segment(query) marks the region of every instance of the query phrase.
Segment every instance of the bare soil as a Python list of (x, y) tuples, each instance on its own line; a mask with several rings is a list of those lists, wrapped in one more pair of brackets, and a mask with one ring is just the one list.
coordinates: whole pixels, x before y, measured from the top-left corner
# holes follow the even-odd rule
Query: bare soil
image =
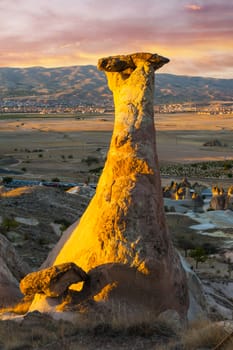
[[(103, 118), (91, 116), (83, 120), (68, 117), (60, 118), (37, 118), (5, 119), (1, 116), (0, 125), (0, 176), (5, 176), (11, 174), (23, 178), (50, 179), (56, 177), (65, 180), (81, 182), (89, 180), (96, 183), (98, 176), (98, 169), (103, 167), (112, 134), (114, 119), (113, 115), (108, 115)], [(184, 114), (164, 114), (155, 116), (155, 122), (157, 130), (157, 145), (160, 164), (175, 163), (186, 163), (211, 160), (233, 159), (233, 141), (232, 137), (233, 125), (233, 116), (213, 116), (182, 113)], [(218, 138), (223, 147), (203, 147), (204, 143)], [(91, 165), (86, 162), (87, 156), (92, 158)]]

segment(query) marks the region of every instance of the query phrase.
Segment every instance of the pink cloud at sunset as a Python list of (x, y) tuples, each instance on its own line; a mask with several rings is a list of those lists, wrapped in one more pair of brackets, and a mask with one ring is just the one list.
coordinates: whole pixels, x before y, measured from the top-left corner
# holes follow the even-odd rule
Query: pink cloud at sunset
[(65, 0), (0, 0), (0, 66), (61, 66), (85, 64), (96, 64), (99, 57), (141, 51), (150, 51), (169, 57), (171, 62), (160, 71), (178, 74), (211, 76), (215, 77), (232, 78), (233, 74), (232, 64), (233, 60), (233, 32), (232, 19), (233, 3), (228, 0), (199, 0), (191, 2), (183, 0), (168, 0), (163, 2), (156, 0)]
[(196, 11), (200, 11), (201, 10), (201, 6), (194, 4), (188, 4), (184, 6), (186, 7), (186, 8), (190, 10)]

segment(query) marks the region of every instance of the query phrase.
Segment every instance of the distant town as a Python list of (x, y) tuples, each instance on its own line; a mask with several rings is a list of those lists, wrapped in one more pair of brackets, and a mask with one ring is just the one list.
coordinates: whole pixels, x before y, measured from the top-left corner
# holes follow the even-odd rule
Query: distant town
[[(49, 103), (42, 102), (37, 100), (28, 100), (6, 99), (2, 99), (0, 102), (0, 113), (38, 113), (42, 115), (53, 114), (58, 114), (62, 113), (67, 114), (76, 114), (80, 115), (93, 114), (101, 114), (110, 113), (114, 111), (113, 106), (107, 105), (109, 106), (83, 105), (69, 105), (64, 102), (58, 103), (58, 101), (49, 101)], [(191, 103), (183, 103), (161, 104), (155, 105), (154, 109), (156, 113), (192, 113), (212, 115), (233, 115), (233, 105), (232, 101), (230, 102), (222, 101), (224, 102), (197, 103), (189, 102)]]
[(231, 115), (233, 112), (233, 103), (231, 102), (212, 102), (207, 104), (201, 103), (203, 104), (193, 103), (186, 103), (168, 104), (164, 104), (156, 106), (155, 107), (155, 111), (158, 113), (188, 113), (190, 112), (199, 114), (216, 115)]

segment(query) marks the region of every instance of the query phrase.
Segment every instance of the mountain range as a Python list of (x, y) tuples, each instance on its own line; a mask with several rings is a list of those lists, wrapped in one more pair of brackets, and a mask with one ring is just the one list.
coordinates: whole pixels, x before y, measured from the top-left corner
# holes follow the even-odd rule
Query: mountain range
[[(107, 81), (104, 73), (100, 71), (94, 66), (90, 65), (84, 66), (77, 66), (54, 68), (33, 67), (29, 68), (0, 68), (0, 101), (5, 99), (20, 100), (32, 100), (41, 101), (47, 103), (70, 105), (99, 105), (103, 106), (112, 104), (112, 95), (107, 86)], [(212, 101), (233, 101), (233, 79), (220, 79), (201, 77), (182, 76), (157, 73), (155, 80), (155, 92), (156, 104), (193, 102), (200, 103), (208, 103)]]

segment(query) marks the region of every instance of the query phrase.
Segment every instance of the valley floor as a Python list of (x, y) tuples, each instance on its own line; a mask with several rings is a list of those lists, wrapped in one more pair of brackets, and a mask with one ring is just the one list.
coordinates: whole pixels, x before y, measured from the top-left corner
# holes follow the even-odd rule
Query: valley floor
[[(67, 181), (82, 182), (86, 181), (97, 182), (99, 171), (103, 167), (108, 149), (113, 127), (113, 114), (103, 118), (91, 116), (81, 120), (73, 118), (20, 118), (20, 119), (0, 117), (0, 176), (15, 176), (21, 178), (33, 178), (50, 180), (55, 177)], [(157, 146), (160, 165), (175, 164), (189, 164), (195, 162), (205, 162), (211, 160), (218, 160), (225, 161), (233, 158), (233, 141), (232, 137), (233, 125), (233, 116), (213, 116), (182, 113), (183, 114), (163, 114), (155, 116), (155, 123), (157, 131)], [(211, 145), (216, 139), (220, 142), (216, 147)], [(211, 146), (203, 146), (206, 142)]]

